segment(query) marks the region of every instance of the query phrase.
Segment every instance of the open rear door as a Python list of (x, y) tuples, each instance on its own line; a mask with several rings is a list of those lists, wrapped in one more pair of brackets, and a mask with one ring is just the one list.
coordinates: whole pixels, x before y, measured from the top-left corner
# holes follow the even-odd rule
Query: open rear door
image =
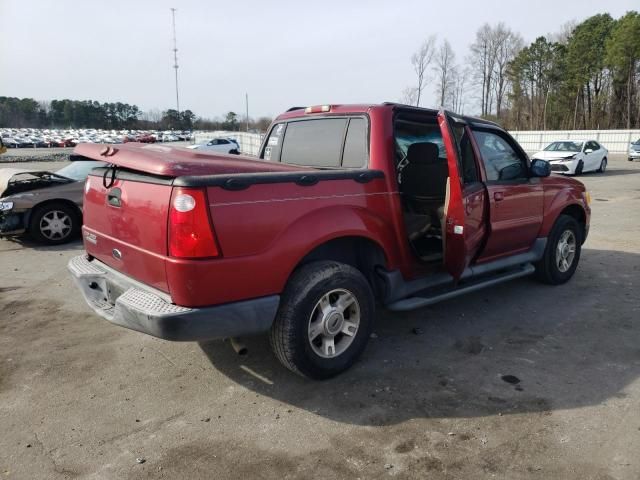
[(441, 110), (438, 115), (438, 121), (446, 150), (449, 175), (447, 182), (444, 221), (442, 234), (444, 243), (444, 264), (447, 271), (458, 281), (469, 262), (471, 257), (467, 251), (468, 245), (465, 241), (465, 213), (463, 185), (460, 172), (459, 152), (453, 132), (453, 120), (448, 112)]

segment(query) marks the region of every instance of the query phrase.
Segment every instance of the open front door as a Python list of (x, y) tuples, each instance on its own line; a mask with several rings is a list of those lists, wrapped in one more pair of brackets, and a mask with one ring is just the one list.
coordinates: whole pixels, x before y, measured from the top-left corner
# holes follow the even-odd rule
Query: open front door
[[(482, 240), (476, 235), (469, 236), (475, 229), (473, 225), (467, 225), (468, 221), (467, 216), (475, 217), (478, 213), (475, 208), (471, 209), (472, 205), (467, 205), (462, 175), (460, 171), (460, 150), (454, 134), (454, 125), (455, 121), (451, 115), (442, 109), (438, 115), (438, 121), (447, 155), (448, 168), (449, 174), (447, 182), (444, 219), (442, 232), (444, 244), (444, 264), (447, 271), (458, 281), (474, 255), (477, 245)], [(478, 223), (471, 219), (473, 224)]]

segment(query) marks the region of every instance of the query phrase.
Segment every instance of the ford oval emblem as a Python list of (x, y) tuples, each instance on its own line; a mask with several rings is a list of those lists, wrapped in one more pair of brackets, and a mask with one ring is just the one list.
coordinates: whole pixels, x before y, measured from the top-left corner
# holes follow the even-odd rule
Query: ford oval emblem
[(113, 249), (112, 252), (113, 257), (119, 260), (123, 259), (122, 258), (122, 254), (121, 251), (117, 249)]

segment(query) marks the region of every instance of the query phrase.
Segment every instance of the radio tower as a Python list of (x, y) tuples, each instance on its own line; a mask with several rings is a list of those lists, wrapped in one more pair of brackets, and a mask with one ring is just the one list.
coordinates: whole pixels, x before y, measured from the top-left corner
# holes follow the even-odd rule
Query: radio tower
[(178, 72), (177, 47), (176, 31), (175, 22), (175, 15), (176, 9), (171, 7), (172, 16), (173, 36), (173, 42), (174, 46), (173, 50), (174, 56), (174, 63), (173, 67), (175, 70), (175, 79), (176, 99), (177, 111), (180, 112), (179, 100), (178, 83)]

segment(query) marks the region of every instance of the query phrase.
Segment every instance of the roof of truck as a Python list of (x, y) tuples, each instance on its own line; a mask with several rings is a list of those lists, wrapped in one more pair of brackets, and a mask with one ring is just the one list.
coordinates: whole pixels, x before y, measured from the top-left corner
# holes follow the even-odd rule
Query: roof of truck
[[(377, 104), (323, 104), (330, 107), (330, 112), (316, 112), (319, 114), (337, 114), (360, 113), (365, 113), (374, 108), (387, 108), (408, 110), (436, 115), (439, 111), (438, 109), (419, 107), (393, 102), (385, 102)], [(452, 112), (448, 112), (453, 116), (466, 122), (472, 124), (479, 126), (495, 127), (502, 128), (494, 122), (476, 117), (461, 115)], [(308, 107), (293, 107), (277, 117), (277, 120), (281, 120), (293, 118), (298, 118), (306, 114), (305, 109)]]

